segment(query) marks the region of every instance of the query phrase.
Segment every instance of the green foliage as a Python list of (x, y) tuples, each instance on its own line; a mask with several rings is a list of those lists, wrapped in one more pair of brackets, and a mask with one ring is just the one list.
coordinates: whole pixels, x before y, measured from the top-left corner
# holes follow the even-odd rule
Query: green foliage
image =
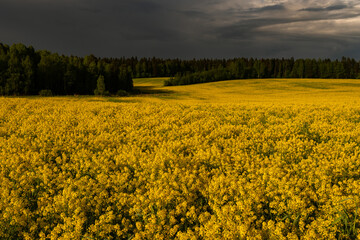
[(131, 75), (131, 68), (126, 66), (127, 65), (122, 65), (121, 67), (120, 65), (119, 71), (118, 78), (121, 85), (125, 85), (127, 87), (124, 89), (128, 90), (131, 90), (133, 86), (133, 83)]
[(346, 206), (343, 204), (348, 200), (353, 200), (353, 198), (348, 198), (341, 201), (340, 200), (341, 210), (337, 209), (336, 208), (336, 213), (337, 217), (333, 223), (331, 224), (333, 225), (337, 225), (341, 226), (338, 228), (342, 231), (339, 234), (338, 239), (356, 239), (359, 226), (357, 223), (359, 206), (356, 207), (354, 211), (348, 211)]
[[(97, 78), (100, 74), (104, 76), (104, 80), (110, 92), (114, 94), (119, 90), (132, 90), (132, 78), (131, 71), (128, 70), (128, 65), (115, 59), (101, 59), (91, 55), (84, 58), (73, 56), (66, 56), (44, 50), (35, 52), (34, 48), (30, 46), (28, 47), (22, 44), (14, 44), (10, 47), (0, 43), (0, 95), (34, 95), (38, 94), (40, 90), (45, 89), (51, 90), (53, 94), (59, 95), (76, 94), (93, 94), (94, 90), (97, 86)], [(125, 66), (126, 72), (126, 78), (119, 78), (120, 66)]]
[(118, 96), (129, 96), (129, 93), (126, 91), (122, 90), (118, 90), (116, 94)]
[(235, 79), (271, 78), (331, 78), (338, 79), (342, 78), (353, 79), (358, 77), (360, 73), (360, 63), (348, 58), (344, 58), (340, 61), (336, 60), (331, 62), (329, 59), (322, 60), (308, 59), (300, 59), (294, 60), (293, 58), (289, 59), (248, 59), (242, 58), (230, 60), (219, 66), (203, 71), (192, 72), (190, 71), (179, 73), (172, 78), (164, 82), (164, 86), (182, 85), (217, 81)]
[(3, 47), (0, 53), (0, 65), (4, 69), (0, 70), (0, 74), (2, 79), (0, 82), (4, 90), (4, 95), (20, 95), (29, 94), (32, 89), (34, 80), (35, 72), (35, 53), (33, 47), (27, 47), (22, 44), (15, 44), (7, 49)]
[(49, 89), (44, 89), (39, 91), (39, 95), (44, 97), (48, 97), (53, 95), (51, 90)]
[(104, 76), (100, 75), (97, 80), (97, 87), (94, 91), (94, 94), (98, 96), (110, 95), (109, 94), (109, 93), (110, 92), (106, 91), (105, 84)]
[(211, 70), (198, 73), (190, 73), (182, 75), (178, 74), (175, 77), (165, 81), (164, 84), (165, 86), (184, 85), (199, 83), (201, 83), (210, 82), (233, 79), (231, 73), (227, 69), (220, 67), (217, 69)]

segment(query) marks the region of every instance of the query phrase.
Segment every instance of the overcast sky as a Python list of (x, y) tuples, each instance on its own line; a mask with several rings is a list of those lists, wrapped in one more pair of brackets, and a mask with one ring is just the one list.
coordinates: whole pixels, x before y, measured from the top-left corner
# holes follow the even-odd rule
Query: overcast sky
[(18, 42), (33, 46), (37, 49), (45, 49), (62, 54), (83, 56), (91, 54), (101, 57), (137, 57), (191, 58), (276, 57), (315, 58), (340, 58), (344, 56), (360, 59), (360, 0), (190, 0), (0, 0), (0, 42), (10, 44)]

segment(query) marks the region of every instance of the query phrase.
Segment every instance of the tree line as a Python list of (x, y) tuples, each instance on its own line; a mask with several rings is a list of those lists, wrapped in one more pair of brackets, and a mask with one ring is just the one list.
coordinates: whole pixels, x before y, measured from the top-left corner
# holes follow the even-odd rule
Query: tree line
[(132, 78), (157, 77), (171, 77), (164, 85), (180, 85), (234, 79), (267, 78), (347, 78), (351, 79), (360, 78), (360, 62), (345, 57), (340, 60), (320, 59), (261, 59), (245, 58), (223, 59), (194, 59), (190, 60), (151, 58), (99, 58), (92, 55), (82, 57), (61, 55), (44, 50), (35, 51), (33, 47), (20, 44), (14, 44), (10, 46), (0, 43), (0, 95), (32, 95), (42, 93), (59, 95), (80, 94), (114, 94), (125, 91), (131, 91), (133, 87)]
[(26, 46), (22, 44), (14, 44), (10, 46), (0, 43), (0, 95), (35, 95), (41, 93), (58, 95), (81, 94), (92, 95), (98, 87), (100, 81), (107, 91), (101, 91), (100, 94), (108, 93), (115, 94), (119, 91), (128, 91), (132, 90), (133, 86), (131, 69), (127, 65), (115, 60), (98, 58), (92, 55), (84, 57), (68, 56), (61, 55), (44, 50), (37, 51), (31, 46)]
[(164, 82), (166, 86), (176, 85), (183, 85), (217, 81), (235, 79), (271, 78), (313, 78), (336, 79), (360, 79), (360, 62), (358, 62), (353, 59), (343, 57), (341, 60), (319, 59), (299, 59), (295, 60), (294, 58), (286, 59), (249, 59), (243, 58), (228, 60), (225, 65), (220, 65), (214, 69), (197, 72), (184, 72), (178, 73), (172, 78)]

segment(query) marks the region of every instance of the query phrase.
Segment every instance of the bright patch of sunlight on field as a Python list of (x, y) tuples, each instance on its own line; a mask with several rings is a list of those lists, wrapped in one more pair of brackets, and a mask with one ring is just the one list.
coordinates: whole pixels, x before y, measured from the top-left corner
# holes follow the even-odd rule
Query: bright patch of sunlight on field
[(233, 80), (209, 83), (182, 86), (164, 87), (162, 85), (164, 78), (159, 78), (155, 79), (134, 79), (134, 85), (147, 90), (145, 95), (141, 95), (141, 97), (134, 98), (135, 100), (154, 101), (177, 101), (191, 103), (241, 103), (256, 104), (260, 103), (273, 104), (333, 104), (358, 103), (360, 98), (360, 80), (338, 79), (257, 79)]

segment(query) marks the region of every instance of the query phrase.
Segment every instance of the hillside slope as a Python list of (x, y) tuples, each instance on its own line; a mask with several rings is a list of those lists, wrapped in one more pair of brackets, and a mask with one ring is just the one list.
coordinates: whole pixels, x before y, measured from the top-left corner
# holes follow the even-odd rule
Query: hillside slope
[(220, 103), (268, 103), (272, 104), (277, 103), (284, 103), (297, 104), (301, 103), (318, 104), (337, 104), (354, 103), (360, 99), (360, 80), (342, 79), (258, 79), (236, 80), (199, 84), (183, 86), (172, 86), (164, 87), (163, 82), (165, 78), (150, 78), (146, 79), (134, 79), (134, 87), (140, 90), (143, 94), (133, 97), (132, 100), (141, 101), (170, 101)]

